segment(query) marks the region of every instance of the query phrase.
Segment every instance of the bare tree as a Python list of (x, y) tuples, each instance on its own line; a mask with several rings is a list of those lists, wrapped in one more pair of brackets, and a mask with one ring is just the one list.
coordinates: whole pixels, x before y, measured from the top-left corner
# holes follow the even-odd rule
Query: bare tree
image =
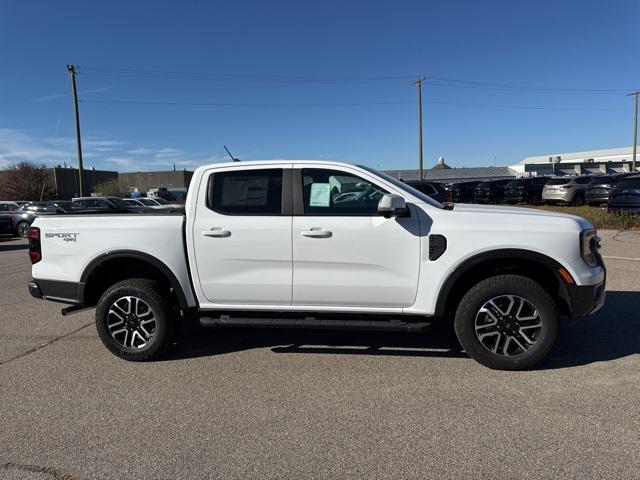
[(97, 195), (103, 196), (126, 197), (128, 196), (128, 189), (123, 182), (118, 179), (114, 179), (95, 185), (93, 192)]
[(47, 169), (43, 164), (39, 166), (28, 162), (20, 162), (6, 168), (0, 172), (0, 199), (7, 200), (30, 200), (35, 201), (55, 199), (57, 194), (52, 171)]

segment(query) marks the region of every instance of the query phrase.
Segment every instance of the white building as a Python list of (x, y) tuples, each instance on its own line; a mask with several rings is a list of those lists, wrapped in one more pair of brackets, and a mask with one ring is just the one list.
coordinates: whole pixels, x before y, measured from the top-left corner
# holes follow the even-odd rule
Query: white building
[(538, 156), (527, 157), (517, 164), (509, 167), (520, 175), (569, 175), (614, 173), (631, 171), (633, 152), (633, 147), (618, 148), (566, 153), (556, 153)]

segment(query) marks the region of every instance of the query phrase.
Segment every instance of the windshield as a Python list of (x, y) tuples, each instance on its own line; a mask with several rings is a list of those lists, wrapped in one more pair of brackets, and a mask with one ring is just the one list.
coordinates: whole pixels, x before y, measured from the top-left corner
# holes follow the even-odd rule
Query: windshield
[(157, 204), (154, 200), (146, 198), (141, 198), (137, 200), (143, 204), (143, 205), (148, 206), (157, 206)]
[(628, 188), (632, 188), (639, 187), (640, 185), (640, 177), (634, 177), (634, 178), (622, 180), (617, 184), (617, 188), (621, 189)]
[(572, 180), (570, 179), (558, 178), (554, 178), (550, 180), (549, 180), (546, 185), (561, 185), (569, 183)]
[(55, 202), (55, 206), (56, 205), (63, 209), (68, 211), (71, 210), (85, 210), (86, 208), (85, 206), (77, 202), (71, 201), (58, 201), (60, 202)]
[(520, 180), (516, 180), (508, 182), (507, 186), (510, 187), (524, 186), (527, 185), (528, 181), (529, 180), (522, 179), (518, 179)]
[(160, 204), (161, 205), (168, 205), (171, 203), (166, 200), (162, 198), (155, 198), (150, 201), (155, 202), (156, 202)]
[(20, 208), (21, 211), (44, 211), (46, 206), (46, 204), (40, 203), (31, 203)]
[(378, 171), (372, 168), (362, 165), (357, 165), (361, 168), (371, 173), (384, 179), (398, 188), (409, 193), (423, 202), (438, 208), (444, 208), (444, 206), (439, 202), (402, 181), (398, 180), (391, 176), (384, 173)]
[(108, 198), (108, 200), (118, 207), (120, 208), (124, 208), (131, 207), (125, 201), (119, 198), (113, 197)]

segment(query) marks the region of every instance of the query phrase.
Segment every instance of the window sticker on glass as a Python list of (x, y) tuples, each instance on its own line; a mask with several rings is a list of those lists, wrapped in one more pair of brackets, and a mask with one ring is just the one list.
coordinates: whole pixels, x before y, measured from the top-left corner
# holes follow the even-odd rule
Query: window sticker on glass
[(238, 178), (230, 177), (224, 178), (222, 186), (222, 193), (223, 205), (236, 206), (261, 206), (266, 205), (268, 185), (268, 177), (254, 177)]
[(328, 207), (330, 204), (330, 183), (313, 183), (311, 186), (310, 197), (310, 201), (309, 206), (314, 207)]

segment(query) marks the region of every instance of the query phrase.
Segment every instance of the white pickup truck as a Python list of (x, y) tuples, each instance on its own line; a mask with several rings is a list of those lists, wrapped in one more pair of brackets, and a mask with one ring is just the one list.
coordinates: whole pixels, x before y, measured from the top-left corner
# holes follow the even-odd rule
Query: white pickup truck
[(461, 345), (470, 356), (491, 369), (526, 369), (538, 364), (555, 344), (559, 315), (575, 319), (601, 308), (605, 297), (605, 269), (599, 251), (599, 240), (592, 225), (579, 217), (531, 209), (468, 205), (442, 205), (402, 182), (367, 167), (335, 162), (305, 161), (254, 161), (198, 167), (191, 181), (184, 212), (145, 211), (126, 214), (86, 214), (38, 217), (29, 232), (33, 279), (28, 286), (34, 297), (71, 304), (63, 313), (96, 306), (97, 332), (108, 349), (121, 358), (137, 361), (155, 358), (170, 346), (176, 323), (194, 315), (205, 326), (286, 326), (320, 328), (424, 330), (436, 322), (452, 322)]

